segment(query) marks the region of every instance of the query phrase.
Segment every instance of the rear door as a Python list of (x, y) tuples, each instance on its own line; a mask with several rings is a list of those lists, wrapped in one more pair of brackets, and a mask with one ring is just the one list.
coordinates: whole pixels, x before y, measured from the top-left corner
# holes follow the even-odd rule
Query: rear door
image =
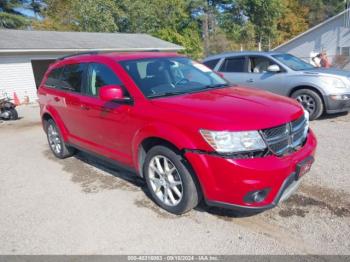
[(247, 71), (247, 60), (246, 56), (232, 56), (234, 57), (229, 57), (225, 58), (220, 67), (218, 71), (223, 74), (225, 78), (233, 84), (237, 84), (240, 85), (245, 86), (248, 79), (249, 79), (249, 75)]
[(280, 67), (281, 71), (279, 72), (268, 72), (267, 69), (270, 65), (278, 65), (274, 61), (269, 58), (265, 56), (260, 56), (257, 55), (253, 56), (248, 56), (248, 78), (246, 84), (248, 86), (257, 88), (284, 95), (284, 86), (286, 80), (285, 76), (286, 72), (282, 67)]
[(61, 74), (59, 84), (59, 88), (62, 93), (61, 97), (56, 96), (54, 99), (57, 103), (61, 104), (61, 113), (62, 119), (70, 135), (71, 139), (82, 139), (85, 135), (85, 130), (81, 128), (81, 92), (83, 84), (84, 74), (86, 73), (87, 65), (86, 63), (74, 63), (65, 65)]
[(65, 115), (66, 106), (65, 101), (66, 92), (61, 89), (61, 83), (60, 78), (62, 74), (64, 68), (62, 67), (52, 69), (48, 76), (46, 80), (40, 87), (38, 90), (39, 102), (41, 107), (45, 106), (57, 116), (62, 120), (64, 120), (63, 114)]

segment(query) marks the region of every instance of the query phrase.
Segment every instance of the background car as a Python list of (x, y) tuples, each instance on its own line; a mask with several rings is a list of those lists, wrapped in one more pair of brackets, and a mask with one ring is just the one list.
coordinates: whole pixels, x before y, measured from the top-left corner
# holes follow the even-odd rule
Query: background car
[(330, 113), (335, 113), (350, 110), (350, 72), (334, 69), (317, 68), (290, 54), (273, 52), (237, 52), (235, 53), (225, 53), (209, 57), (204, 59), (203, 63), (210, 68), (222, 74), (226, 79), (235, 84), (262, 89), (275, 93), (297, 99), (310, 114), (310, 120), (316, 119), (321, 116), (323, 112)]

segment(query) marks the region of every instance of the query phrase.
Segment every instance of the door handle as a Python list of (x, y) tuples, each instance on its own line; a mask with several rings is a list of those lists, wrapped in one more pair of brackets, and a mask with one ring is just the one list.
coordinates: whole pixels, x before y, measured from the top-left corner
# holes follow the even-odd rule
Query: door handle
[(54, 100), (57, 102), (61, 101), (60, 100), (60, 98), (58, 97), (54, 97)]
[(82, 104), (81, 106), (80, 104), (80, 108), (83, 110), (90, 110), (90, 107), (87, 106)]
[(253, 79), (249, 79), (245, 82), (251, 83), (255, 81)]

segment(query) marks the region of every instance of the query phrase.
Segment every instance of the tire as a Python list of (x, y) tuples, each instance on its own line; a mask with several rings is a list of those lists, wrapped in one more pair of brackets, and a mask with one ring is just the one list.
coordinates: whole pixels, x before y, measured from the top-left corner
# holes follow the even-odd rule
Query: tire
[[(148, 189), (154, 201), (161, 207), (167, 211), (174, 214), (179, 215), (186, 213), (198, 205), (200, 198), (200, 191), (193, 174), (181, 155), (175, 152), (169, 148), (164, 146), (155, 146), (147, 153), (143, 167), (143, 170)], [(159, 163), (162, 167), (163, 173), (162, 175), (157, 165), (157, 158), (159, 159)], [(165, 162), (167, 162), (168, 171), (164, 172), (167, 168)], [(172, 198), (170, 195), (171, 192)]]
[(322, 99), (319, 94), (312, 90), (308, 89), (301, 89), (296, 91), (292, 94), (292, 98), (296, 99), (299, 103), (303, 105), (303, 106), (310, 114), (310, 120), (314, 120), (320, 117), (324, 111), (324, 107)]
[(8, 119), (13, 120), (17, 120), (18, 118), (18, 113), (16, 109), (14, 108), (10, 108), (12, 109), (9, 109), (10, 114), (10, 118)]
[(62, 137), (60, 130), (52, 119), (49, 119), (46, 123), (45, 128), (49, 145), (50, 148), (53, 153), (57, 158), (62, 159), (69, 157), (75, 154), (75, 149), (66, 145)]

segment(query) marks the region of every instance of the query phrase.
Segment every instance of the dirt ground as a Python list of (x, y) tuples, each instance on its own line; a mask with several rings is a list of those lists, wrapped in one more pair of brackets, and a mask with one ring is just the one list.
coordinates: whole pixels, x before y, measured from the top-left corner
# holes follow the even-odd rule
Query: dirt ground
[(22, 119), (15, 122), (6, 122), (0, 123), (1, 148), (0, 153), (0, 254), (222, 254), (350, 254), (350, 113), (324, 117), (311, 123), (319, 142), (316, 161), (310, 173), (305, 176), (299, 189), (288, 201), (273, 209), (254, 216), (241, 217), (232, 211), (202, 206), (180, 217), (169, 214), (157, 207), (148, 197), (143, 182), (128, 173), (109, 166), (84, 153), (65, 160), (55, 159), (49, 150), (44, 132), (42, 130), (37, 106), (30, 105), (18, 108)]

